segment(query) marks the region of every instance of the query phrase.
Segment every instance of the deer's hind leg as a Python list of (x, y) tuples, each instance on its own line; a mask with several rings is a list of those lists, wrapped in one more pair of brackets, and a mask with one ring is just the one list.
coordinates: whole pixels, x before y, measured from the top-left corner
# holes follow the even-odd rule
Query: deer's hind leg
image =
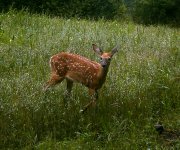
[(61, 83), (64, 79), (64, 77), (60, 77), (60, 76), (56, 74), (52, 74), (50, 79), (45, 85), (43, 90), (45, 91), (51, 87), (51, 86), (55, 86), (56, 84)]

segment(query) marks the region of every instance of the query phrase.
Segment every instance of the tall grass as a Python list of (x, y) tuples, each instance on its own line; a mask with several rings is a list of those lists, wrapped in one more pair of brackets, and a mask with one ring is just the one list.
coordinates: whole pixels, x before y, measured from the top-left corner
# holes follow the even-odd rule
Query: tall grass
[[(155, 123), (160, 122), (168, 128), (179, 130), (180, 126), (180, 86), (179, 82), (180, 78), (180, 50), (179, 39), (180, 31), (176, 28), (170, 28), (166, 26), (143, 26), (128, 22), (107, 21), (103, 20), (96, 21), (58, 18), (53, 18), (43, 15), (33, 15), (23, 11), (18, 12), (12, 11), (0, 14), (0, 103), (0, 148), (3, 149), (107, 149), (178, 149), (180, 146), (179, 139), (172, 140), (169, 144), (158, 136), (154, 128)], [(120, 52), (113, 58), (106, 81), (100, 92), (97, 109), (91, 109), (84, 115), (80, 114), (79, 110), (88, 102), (89, 98), (86, 90), (81, 84), (76, 84), (73, 88), (73, 92), (72, 99), (67, 106), (63, 105), (65, 100), (64, 93), (66, 86), (64, 82), (54, 88), (46, 93), (42, 93), (42, 87), (49, 77), (50, 71), (48, 62), (52, 55), (62, 51), (66, 51), (79, 54), (94, 60), (98, 61), (91, 49), (91, 43), (96, 43), (106, 50), (111, 49), (115, 44), (120, 44)]]

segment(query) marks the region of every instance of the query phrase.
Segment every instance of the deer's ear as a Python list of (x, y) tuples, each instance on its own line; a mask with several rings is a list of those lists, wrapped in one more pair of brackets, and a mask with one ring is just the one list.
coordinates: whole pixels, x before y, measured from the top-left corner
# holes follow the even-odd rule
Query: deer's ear
[(101, 48), (100, 50), (99, 46), (98, 48), (96, 44), (92, 44), (93, 48), (93, 49), (95, 52), (96, 53), (99, 55), (102, 55), (103, 52)]
[(112, 56), (117, 52), (118, 52), (119, 48), (119, 45), (117, 45), (117, 46), (113, 48), (111, 52)]

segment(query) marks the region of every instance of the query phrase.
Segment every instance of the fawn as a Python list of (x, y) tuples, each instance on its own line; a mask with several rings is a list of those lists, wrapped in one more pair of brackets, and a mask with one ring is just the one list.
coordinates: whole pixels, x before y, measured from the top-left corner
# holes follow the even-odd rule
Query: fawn
[(96, 105), (96, 101), (98, 98), (98, 89), (100, 89), (105, 81), (112, 56), (118, 51), (118, 47), (117, 46), (113, 48), (111, 52), (107, 53), (105, 53), (98, 47), (94, 44), (93, 45), (92, 43), (93, 49), (97, 55), (99, 55), (100, 59), (100, 63), (95, 62), (88, 59), (82, 56), (75, 54), (64, 52), (62, 52), (52, 56), (50, 59), (51, 77), (49, 81), (46, 84), (44, 88), (45, 91), (50, 87), (62, 82), (65, 78), (67, 82), (67, 94), (70, 95), (73, 86), (73, 82), (78, 82), (86, 86), (89, 90), (89, 94), (91, 98), (91, 101), (86, 105), (82, 111), (83, 112), (85, 112), (89, 106), (94, 106)]

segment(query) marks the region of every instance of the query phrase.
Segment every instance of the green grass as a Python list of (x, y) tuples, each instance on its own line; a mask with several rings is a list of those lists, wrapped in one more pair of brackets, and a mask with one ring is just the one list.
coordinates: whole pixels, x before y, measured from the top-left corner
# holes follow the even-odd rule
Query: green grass
[[(178, 149), (180, 146), (180, 139), (175, 139), (168, 142), (159, 137), (154, 128), (154, 124), (161, 122), (167, 128), (174, 130), (180, 130), (180, 47), (179, 40), (180, 30), (177, 28), (170, 28), (166, 26), (147, 26), (137, 25), (131, 22), (122, 22), (101, 20), (97, 21), (71, 19), (67, 20), (62, 18), (53, 18), (43, 15), (33, 15), (26, 12), (16, 12), (12, 10), (10, 12), (0, 14), (0, 149), (108, 149)], [(88, 91), (81, 84), (75, 84), (73, 91), (72, 100), (66, 108), (64, 104), (64, 93), (66, 86), (64, 82), (46, 93), (42, 93), (42, 88), (45, 82), (49, 79), (50, 71), (48, 62), (51, 56), (61, 51), (67, 51), (79, 54), (94, 60), (99, 61), (91, 49), (92, 42), (98, 44), (106, 50), (110, 50), (116, 43), (120, 44), (120, 50), (113, 59), (109, 71), (106, 82), (99, 92), (98, 104), (96, 109), (90, 109), (85, 115), (78, 113), (88, 101)]]

